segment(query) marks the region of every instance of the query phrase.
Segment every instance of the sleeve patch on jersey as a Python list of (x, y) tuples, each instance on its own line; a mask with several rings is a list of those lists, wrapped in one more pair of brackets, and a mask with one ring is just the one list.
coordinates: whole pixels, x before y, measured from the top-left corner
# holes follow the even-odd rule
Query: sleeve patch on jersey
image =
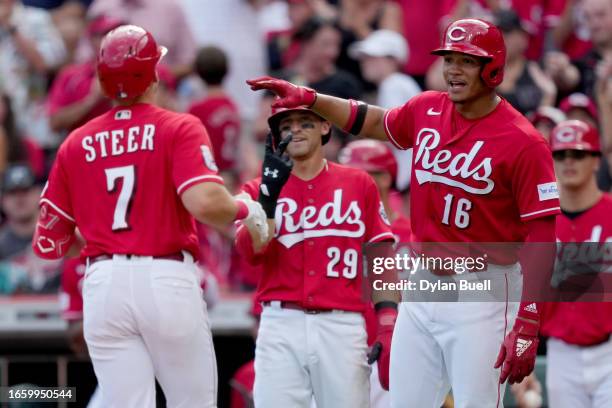
[(539, 201), (544, 201), (559, 198), (559, 194), (558, 189), (556, 182), (550, 182), (548, 183), (538, 184), (537, 186)]
[(390, 226), (391, 225), (387, 215), (383, 204), (381, 200), (379, 207), (379, 214), (381, 218), (385, 224)]
[(205, 145), (201, 145), (201, 149), (203, 158), (205, 164), (208, 169), (214, 172), (215, 172), (219, 171), (209, 147)]

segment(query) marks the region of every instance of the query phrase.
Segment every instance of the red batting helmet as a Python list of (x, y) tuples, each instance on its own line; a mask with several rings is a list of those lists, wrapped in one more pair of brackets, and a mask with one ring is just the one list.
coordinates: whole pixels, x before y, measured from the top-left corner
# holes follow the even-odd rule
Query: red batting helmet
[(578, 120), (567, 120), (562, 122), (553, 129), (551, 133), (550, 142), (552, 151), (573, 150), (581, 150), (599, 153), (601, 152), (598, 131), (594, 128), (583, 122)]
[(430, 52), (435, 55), (443, 55), (449, 52), (458, 52), (482, 58), (487, 60), (481, 73), (481, 76), (486, 85), (493, 88), (501, 84), (503, 79), (506, 54), (506, 49), (502, 33), (496, 26), (489, 22), (478, 19), (462, 19), (451, 23), (445, 31), (443, 45), (439, 48)]
[(394, 181), (396, 179), (397, 171), (397, 162), (392, 152), (384, 143), (374, 140), (363, 139), (354, 141), (349, 143), (340, 151), (338, 160), (342, 164), (368, 171), (375, 172), (383, 171), (389, 173)]
[(97, 58), (97, 69), (100, 82), (103, 92), (112, 99), (131, 99), (143, 94), (146, 90), (156, 79), (156, 65), (166, 52), (166, 47), (158, 46), (152, 35), (141, 27), (130, 25), (123, 25), (111, 31), (103, 38)]
[[(298, 106), (293, 108), (286, 108), (282, 107), (276, 108), (272, 107), (272, 114), (269, 116), (268, 121), (269, 127), (275, 139), (275, 143), (277, 146), (281, 139), (279, 128), (280, 121), (286, 114), (290, 112), (301, 111), (305, 111), (313, 114), (319, 117), (324, 121), (326, 120), (315, 112), (305, 106)], [(330, 126), (330, 131), (326, 134), (322, 135), (322, 144), (325, 145), (329, 140), (331, 136), (332, 131)]]

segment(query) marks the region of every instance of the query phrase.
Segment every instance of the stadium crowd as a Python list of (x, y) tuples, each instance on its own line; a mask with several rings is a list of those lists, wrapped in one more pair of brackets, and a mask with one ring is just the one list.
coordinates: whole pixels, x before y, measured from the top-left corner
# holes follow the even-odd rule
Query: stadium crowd
[[(258, 176), (273, 95), (250, 92), (244, 80), (268, 74), (311, 87), (321, 93), (367, 101), (387, 108), (398, 106), (427, 89), (445, 90), (440, 62), (428, 52), (438, 46), (442, 31), (450, 21), (470, 16), (491, 20), (502, 29), (507, 48), (505, 76), (499, 93), (524, 114), (547, 139), (553, 127), (565, 119), (579, 119), (599, 128), (603, 155), (597, 179), (600, 190), (612, 190), (612, 61), (612, 0), (152, 0), (0, 0), (0, 174), (1, 186), (0, 253), (0, 295), (59, 292), (64, 269), (78, 267), (73, 263), (40, 260), (32, 252), (30, 243), (35, 229), (40, 195), (57, 149), (69, 132), (112, 107), (96, 81), (95, 56), (103, 36), (117, 26), (129, 23), (145, 27), (169, 50), (159, 68), (160, 90), (157, 103), (166, 108), (193, 114), (203, 122), (213, 143), (216, 162), (228, 188), (236, 192), (242, 183)], [(203, 271), (221, 292), (253, 292), (260, 271), (244, 262), (233, 249), (234, 230), (220, 231), (200, 225), (199, 230)], [(409, 171), (412, 152), (393, 149), (399, 168), (395, 182), (394, 205), (409, 217)], [(337, 128), (325, 148), (327, 159), (337, 161), (340, 149), (355, 138)]]

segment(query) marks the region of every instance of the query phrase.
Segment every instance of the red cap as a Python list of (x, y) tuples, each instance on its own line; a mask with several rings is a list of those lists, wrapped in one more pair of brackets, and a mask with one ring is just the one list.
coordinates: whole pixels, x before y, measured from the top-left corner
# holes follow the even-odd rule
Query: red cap
[(562, 122), (553, 129), (551, 133), (550, 142), (552, 151), (573, 150), (580, 150), (600, 153), (600, 148), (599, 135), (596, 129), (581, 121), (577, 120), (567, 120)]
[(593, 119), (597, 120), (598, 116), (597, 108), (593, 100), (586, 95), (582, 93), (572, 93), (561, 101), (559, 105), (560, 110), (567, 114), (570, 110), (576, 108), (580, 108), (586, 110)]
[(167, 51), (165, 47), (158, 46), (152, 35), (141, 27), (130, 25), (123, 25), (110, 31), (102, 40), (97, 60), (97, 71), (103, 93), (112, 99), (127, 99), (134, 98), (144, 93), (151, 83), (156, 80), (156, 67), (159, 61)]
[(467, 18), (455, 21), (450, 24), (446, 29), (443, 42), (441, 47), (430, 52), (435, 55), (443, 55), (449, 52), (457, 52), (488, 59), (481, 72), (481, 76), (486, 85), (493, 88), (499, 85), (503, 80), (506, 52), (505, 43), (501, 31), (493, 24), (484, 20)]
[(397, 174), (397, 162), (391, 150), (384, 143), (374, 140), (363, 139), (355, 141), (349, 143), (340, 151), (338, 160), (342, 164), (368, 171), (376, 172), (383, 171), (389, 173), (394, 181)]

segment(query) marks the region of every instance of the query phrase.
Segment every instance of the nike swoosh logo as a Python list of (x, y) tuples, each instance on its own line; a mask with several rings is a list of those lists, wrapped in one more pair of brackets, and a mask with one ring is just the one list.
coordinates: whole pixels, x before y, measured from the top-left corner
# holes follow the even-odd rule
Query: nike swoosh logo
[(428, 112), (427, 110), (427, 115), (432, 116), (437, 115), (441, 115), (441, 111), (434, 111), (433, 108), (429, 108)]

